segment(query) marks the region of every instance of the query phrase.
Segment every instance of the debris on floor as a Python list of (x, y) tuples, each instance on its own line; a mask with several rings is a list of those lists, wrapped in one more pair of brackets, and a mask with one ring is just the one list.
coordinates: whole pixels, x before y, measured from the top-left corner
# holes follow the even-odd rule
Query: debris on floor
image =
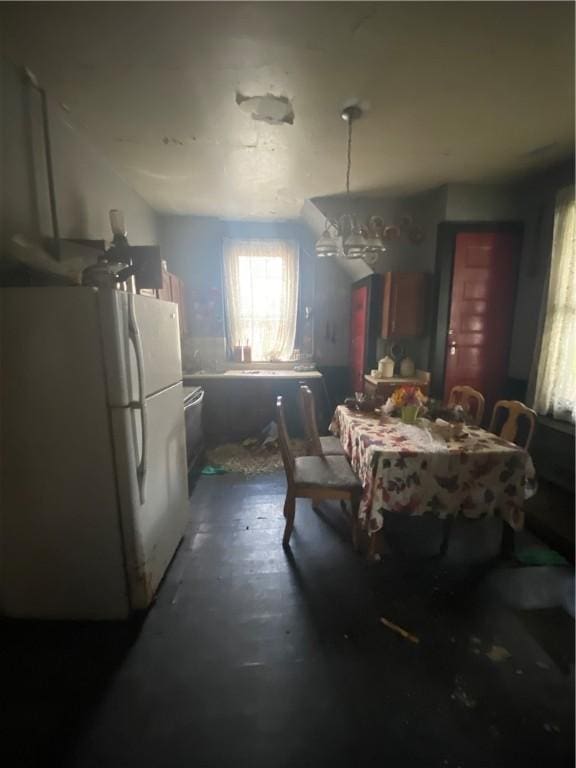
[(487, 651), (485, 655), (492, 661), (498, 663), (506, 660), (511, 657), (511, 653), (503, 646), (493, 644), (491, 648)]
[(536, 664), (537, 667), (544, 670), (548, 670), (550, 669), (550, 665), (548, 663), (541, 661), (537, 661)]
[(256, 441), (256, 444), (260, 444), (267, 449), (273, 451), (277, 451), (279, 447), (278, 436), (278, 429), (275, 422), (270, 422), (262, 431), (259, 437)]
[(555, 724), (545, 723), (543, 727), (544, 727), (544, 730), (550, 733), (552, 732), (556, 733), (560, 733), (560, 729), (558, 725)]
[(474, 708), (477, 703), (476, 699), (469, 695), (463, 687), (461, 682), (457, 677), (455, 687), (451, 695), (452, 699), (457, 701), (462, 704), (466, 707), (470, 709)]
[(574, 572), (571, 567), (558, 565), (553, 566), (541, 564), (536, 566), (524, 565), (520, 567), (505, 567), (495, 569), (487, 578), (487, 585), (501, 600), (514, 609), (527, 610), (561, 607), (570, 615), (574, 616)]
[(220, 466), (207, 464), (201, 469), (201, 474), (205, 476), (209, 476), (226, 474), (228, 470)]
[(383, 617), (380, 617), (380, 621), (382, 624), (411, 642), (415, 644), (419, 644), (419, 638), (406, 630)]
[(569, 565), (568, 560), (559, 553), (551, 549), (543, 547), (529, 547), (516, 552), (515, 557), (522, 564), (530, 566), (540, 566)]
[[(268, 425), (258, 437), (250, 437), (238, 443), (228, 443), (209, 449), (207, 453), (207, 459), (210, 465), (219, 468), (222, 472), (208, 472), (203, 474), (241, 473), (247, 475), (263, 474), (277, 471), (283, 468), (282, 458), (279, 450), (275, 425)], [(306, 445), (304, 440), (291, 440), (293, 455), (300, 456), (306, 455)], [(269, 427), (274, 426), (274, 431)]]
[(470, 644), (472, 653), (479, 655), (481, 652), (481, 639), (476, 636), (470, 636)]

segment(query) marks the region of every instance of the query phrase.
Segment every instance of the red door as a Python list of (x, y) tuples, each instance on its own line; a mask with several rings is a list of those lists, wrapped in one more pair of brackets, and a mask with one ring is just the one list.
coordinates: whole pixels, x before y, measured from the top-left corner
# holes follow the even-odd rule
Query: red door
[(459, 233), (456, 239), (445, 374), (445, 400), (453, 386), (458, 384), (472, 386), (483, 394), (486, 400), (485, 418), (489, 419), (494, 402), (502, 396), (507, 377), (509, 350), (517, 277), (517, 268), (520, 243), (519, 235), (511, 233), (496, 232), (492, 233)]
[(368, 303), (368, 287), (364, 285), (353, 288), (352, 293), (350, 345), (351, 376), (352, 392), (364, 392), (364, 372), (367, 339)]

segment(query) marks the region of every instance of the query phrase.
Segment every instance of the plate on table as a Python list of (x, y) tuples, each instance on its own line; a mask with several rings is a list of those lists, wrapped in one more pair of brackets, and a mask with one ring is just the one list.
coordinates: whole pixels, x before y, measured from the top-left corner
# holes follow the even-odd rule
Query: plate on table
[(432, 422), (430, 426), (433, 432), (447, 441), (460, 441), (467, 438), (469, 434), (464, 430), (464, 425), (460, 422), (456, 424), (448, 422), (442, 420), (440, 424), (438, 421)]
[(351, 411), (356, 412), (368, 413), (374, 410), (375, 404), (373, 399), (356, 400), (352, 398), (348, 398), (344, 401), (344, 405)]

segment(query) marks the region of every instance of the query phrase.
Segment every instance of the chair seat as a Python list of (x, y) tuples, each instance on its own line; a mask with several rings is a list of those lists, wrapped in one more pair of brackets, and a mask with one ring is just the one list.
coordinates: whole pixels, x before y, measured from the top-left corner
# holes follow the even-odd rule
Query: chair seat
[(344, 456), (306, 456), (296, 458), (294, 466), (294, 480), (296, 485), (314, 486), (342, 490), (359, 490), (362, 486), (354, 474)]
[(323, 455), (328, 456), (344, 456), (346, 455), (343, 447), (340, 441), (337, 437), (329, 436), (320, 437), (320, 443)]

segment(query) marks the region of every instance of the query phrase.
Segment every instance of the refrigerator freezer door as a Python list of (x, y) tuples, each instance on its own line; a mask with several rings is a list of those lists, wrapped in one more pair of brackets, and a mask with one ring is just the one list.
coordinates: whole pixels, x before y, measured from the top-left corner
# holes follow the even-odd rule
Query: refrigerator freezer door
[(122, 407), (139, 400), (140, 379), (138, 363), (140, 363), (143, 376), (143, 395), (148, 397), (182, 380), (181, 354), (177, 304), (149, 297), (110, 290), (100, 289), (99, 300), (107, 371), (109, 404), (114, 407)]
[(138, 468), (142, 461), (142, 437), (139, 411), (131, 408), (112, 408), (112, 419), (126, 557), (132, 609), (138, 610), (148, 606), (184, 532), (188, 519), (186, 453), (182, 385), (177, 384), (147, 399), (149, 433), (144, 486), (144, 501), (142, 505), (138, 480)]
[(0, 321), (2, 357), (2, 460), (0, 464), (0, 612), (17, 617), (76, 620), (125, 618), (130, 611), (110, 421), (108, 413), (96, 291), (91, 288), (23, 288), (0, 290)]

